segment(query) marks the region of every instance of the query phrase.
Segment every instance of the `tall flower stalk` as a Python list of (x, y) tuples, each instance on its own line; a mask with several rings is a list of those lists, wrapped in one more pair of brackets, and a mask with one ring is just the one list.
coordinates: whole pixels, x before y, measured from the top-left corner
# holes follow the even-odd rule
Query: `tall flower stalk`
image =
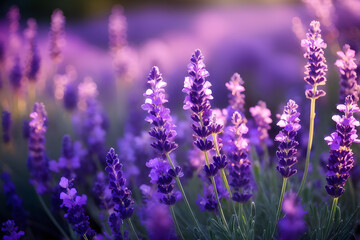
[(283, 183), (276, 216), (275, 223), (274, 232), (275, 234), (276, 224), (279, 219), (285, 191), (286, 191), (286, 187), (288, 178), (298, 172), (294, 167), (297, 162), (297, 147), (299, 144), (295, 139), (297, 132), (301, 127), (299, 117), (300, 113), (297, 112), (298, 105), (292, 100), (289, 100), (277, 125), (283, 128), (275, 138), (276, 141), (280, 142), (279, 149), (276, 153), (279, 160), (279, 164), (276, 168), (277, 170), (283, 178)]
[[(183, 92), (188, 94), (185, 98), (183, 109), (192, 111), (191, 119), (195, 122), (192, 125), (195, 139), (194, 144), (204, 153), (206, 164), (204, 168), (206, 174), (211, 180), (218, 205), (220, 215), (226, 228), (228, 228), (228, 225), (224, 215), (214, 178), (217, 170), (216, 163), (209, 163), (209, 151), (215, 148), (217, 155), (214, 159), (223, 159), (220, 155), (219, 149), (217, 144), (216, 135), (221, 132), (222, 126), (217, 124), (210, 119), (212, 114), (210, 100), (213, 99), (211, 89), (210, 91), (211, 83), (205, 79), (210, 75), (206, 69), (203, 61), (204, 57), (199, 49), (196, 49), (190, 60), (191, 62), (188, 66), (188, 70), (189, 76), (185, 78)], [(213, 138), (213, 141), (208, 138), (211, 134)], [(222, 169), (226, 166), (227, 162), (224, 162)], [(229, 189), (228, 183), (224, 181), (227, 186), (225, 186)]]
[(327, 168), (328, 170), (326, 179), (328, 184), (324, 188), (333, 199), (331, 213), (328, 220), (327, 228), (334, 219), (338, 198), (344, 193), (345, 189), (344, 187), (350, 175), (349, 173), (354, 164), (354, 155), (350, 147), (352, 143), (360, 143), (355, 127), (359, 126), (360, 122), (355, 119), (353, 115), (355, 113), (360, 112), (360, 110), (354, 100), (352, 95), (348, 95), (345, 100), (345, 104), (340, 104), (336, 107), (339, 111), (343, 112), (343, 116), (335, 115), (331, 118), (336, 122), (336, 131), (324, 139), (330, 147), (330, 155), (328, 161)]
[[(164, 106), (167, 101), (164, 88), (167, 84), (163, 79), (158, 67), (154, 66), (151, 70), (148, 79), (150, 87), (143, 95), (147, 98), (141, 108), (145, 110), (150, 114), (144, 119), (154, 126), (148, 133), (156, 140), (150, 145), (160, 153), (162, 158), (166, 158), (171, 168), (170, 170), (165, 170), (161, 175), (157, 181), (159, 185), (158, 188), (161, 193), (165, 194), (162, 201), (168, 205), (173, 205), (176, 201), (176, 197), (173, 195), (169, 195), (172, 191), (171, 182), (173, 178), (175, 179), (194, 222), (199, 230), (202, 231), (198, 222), (191, 208), (179, 178), (182, 174), (181, 168), (179, 166), (175, 166), (169, 154), (178, 147), (173, 138), (176, 136), (175, 126), (170, 115), (170, 110)], [(177, 223), (176, 219), (174, 218), (174, 223)]]
[(316, 89), (320, 86), (325, 85), (326, 81), (325, 75), (327, 70), (326, 60), (324, 56), (324, 50), (327, 46), (323, 40), (321, 34), (320, 23), (317, 21), (312, 21), (307, 35), (307, 39), (302, 40), (301, 45), (302, 47), (306, 48), (306, 52), (303, 56), (309, 61), (305, 67), (305, 75), (304, 79), (306, 83), (311, 87), (305, 91), (306, 97), (311, 100), (310, 115), (310, 119), (309, 136), (306, 157), (305, 168), (304, 173), (298, 193), (300, 194), (305, 184), (308, 172), (311, 151), (313, 139), (314, 131), (315, 107), (315, 103), (316, 99), (326, 95), (325, 91)]

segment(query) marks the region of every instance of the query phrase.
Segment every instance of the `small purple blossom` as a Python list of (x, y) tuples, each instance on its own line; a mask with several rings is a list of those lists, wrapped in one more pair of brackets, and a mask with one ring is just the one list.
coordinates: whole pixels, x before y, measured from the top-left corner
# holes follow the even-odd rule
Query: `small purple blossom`
[(62, 49), (65, 43), (65, 34), (64, 30), (65, 22), (65, 18), (62, 11), (60, 9), (56, 9), (52, 14), (51, 19), (50, 40), (50, 55), (53, 61), (58, 64), (62, 59)]
[(19, 57), (15, 57), (13, 66), (10, 72), (9, 79), (12, 87), (15, 91), (19, 91), (21, 87), (22, 71), (21, 64), (20, 66), (20, 61)]
[(127, 45), (127, 25), (126, 18), (124, 15), (124, 10), (122, 6), (118, 5), (117, 5), (112, 8), (112, 12), (110, 16), (109, 17), (109, 23), (108, 27), (109, 35), (109, 43), (112, 54), (116, 55), (117, 51), (122, 50), (123, 47)]
[(172, 121), (170, 114), (170, 110), (164, 106), (167, 101), (164, 88), (167, 84), (163, 80), (162, 76), (158, 68), (159, 67), (153, 67), (150, 72), (148, 78), (151, 88), (146, 91), (143, 95), (146, 97), (145, 104), (142, 105), (142, 109), (147, 111), (149, 114), (145, 120), (152, 124), (153, 128), (149, 132), (150, 136), (151, 136), (157, 140), (150, 145), (161, 153), (167, 154), (177, 148), (177, 144), (173, 140), (176, 135), (175, 126)]
[(71, 111), (75, 110), (77, 106), (78, 100), (78, 90), (76, 86), (72, 83), (68, 83), (65, 87), (63, 100), (63, 104), (66, 110)]
[(29, 81), (33, 81), (33, 82), (37, 80), (37, 76), (40, 68), (40, 58), (39, 54), (35, 40), (37, 29), (37, 24), (35, 20), (34, 19), (30, 19), (27, 21), (28, 27), (25, 31), (25, 35), (29, 44), (29, 50), (27, 62), (25, 70), (25, 75)]
[(327, 46), (321, 36), (320, 22), (316, 21), (311, 21), (310, 26), (308, 33), (306, 34), (307, 38), (301, 41), (301, 46), (306, 48), (306, 52), (303, 56), (309, 61), (305, 67), (305, 82), (310, 85), (311, 89), (307, 89), (305, 92), (306, 97), (310, 99), (316, 99), (326, 95), (325, 91), (317, 89), (317, 86), (326, 85), (326, 79), (325, 75), (328, 69), (327, 70), (326, 60), (324, 56), (324, 50)]
[(345, 189), (344, 187), (346, 182), (349, 177), (349, 173), (354, 164), (354, 158), (353, 153), (350, 147), (352, 143), (360, 143), (357, 133), (355, 128), (360, 125), (359, 121), (354, 118), (353, 114), (359, 112), (360, 110), (354, 101), (352, 95), (348, 95), (345, 100), (345, 104), (340, 104), (336, 107), (339, 111), (343, 112), (343, 116), (335, 115), (331, 118), (336, 122), (336, 131), (329, 136), (325, 137), (325, 140), (330, 147), (330, 155), (328, 161), (327, 170), (328, 170), (326, 179), (328, 185), (325, 186), (327, 193), (334, 198), (340, 197), (344, 193)]
[(11, 113), (7, 111), (4, 110), (2, 113), (2, 119), (3, 141), (5, 144), (10, 142), (11, 138), (11, 125), (12, 127)]
[[(245, 90), (244, 85), (243, 87), (244, 82), (238, 73), (234, 73), (231, 78), (230, 81), (225, 84), (225, 85), (230, 92), (230, 94), (228, 94), (229, 102), (230, 107), (234, 110), (244, 113), (245, 98), (245, 94), (243, 93)], [(230, 115), (231, 117), (232, 113), (231, 111)]]
[(304, 219), (306, 212), (301, 205), (300, 200), (295, 193), (289, 192), (291, 193), (286, 193), (283, 202), (282, 206), (282, 210), (286, 216), (279, 220), (278, 224), (280, 240), (298, 239), (306, 230), (306, 223)]
[(279, 164), (276, 168), (279, 173), (285, 178), (288, 178), (293, 175), (298, 171), (292, 167), (297, 163), (297, 147), (299, 144), (295, 139), (297, 132), (301, 127), (299, 117), (300, 113), (297, 112), (298, 105), (292, 100), (289, 100), (287, 104), (284, 108), (284, 110), (278, 123), (276, 124), (280, 127), (283, 128), (274, 139), (279, 142), (279, 149), (276, 153), (279, 160)]
[(82, 196), (78, 196), (76, 188), (72, 188), (72, 182), (66, 178), (62, 177), (58, 185), (66, 191), (61, 192), (60, 197), (62, 201), (61, 207), (65, 208), (66, 212), (64, 216), (72, 226), (73, 230), (81, 236), (85, 235), (90, 238), (94, 237), (96, 233), (90, 226), (89, 217), (86, 215), (85, 208), (87, 201), (87, 197), (84, 193)]
[(345, 97), (351, 94), (356, 104), (359, 99), (358, 94), (359, 96), (359, 88), (357, 82), (357, 75), (356, 71), (357, 67), (355, 56), (355, 51), (351, 49), (349, 45), (345, 44), (343, 47), (343, 51), (338, 51), (337, 54), (339, 58), (335, 63), (339, 70), (340, 74), (340, 85), (339, 102), (341, 103), (345, 102)]
[(29, 115), (32, 119), (29, 124), (30, 130), (30, 136), (28, 140), (28, 147), (29, 151), (28, 158), (28, 167), (30, 174), (30, 182), (36, 189), (39, 194), (43, 194), (49, 190), (50, 179), (49, 164), (49, 160), (45, 152), (45, 135), (47, 127), (47, 115), (44, 104), (38, 102), (34, 104), (33, 112)]
[(99, 172), (96, 176), (94, 181), (94, 185), (92, 190), (95, 195), (95, 199), (98, 205), (101, 209), (107, 210), (111, 209), (114, 205), (112, 198), (111, 189), (110, 191), (108, 180), (104, 172)]
[[(208, 177), (201, 176), (202, 179), (204, 184), (203, 185), (203, 195), (198, 195), (198, 198), (196, 202), (199, 207), (201, 211), (216, 212), (218, 209), (218, 205), (214, 191), (213, 185)], [(219, 175), (218, 175), (214, 177), (214, 179), (217, 189), (219, 197), (219, 199), (225, 198), (229, 199), (229, 194), (225, 188), (221, 183), (222, 181)]]
[(123, 178), (122, 165), (119, 160), (118, 156), (115, 152), (113, 148), (111, 148), (106, 156), (106, 161), (107, 165), (106, 170), (109, 175), (109, 187), (111, 190), (112, 195), (112, 199), (115, 205), (114, 210), (118, 213), (120, 218), (123, 220), (127, 219), (131, 217), (134, 210), (132, 206), (134, 202), (131, 198), (131, 192), (125, 185), (127, 179)]
[(19, 240), (24, 234), (24, 232), (22, 231), (18, 231), (19, 228), (16, 225), (15, 227), (15, 222), (12, 220), (7, 220), (7, 221), (2, 223), (2, 226), (1, 231), (4, 232), (3, 240)]
[(271, 129), (270, 124), (272, 123), (272, 119), (270, 118), (271, 114), (271, 112), (267, 107), (265, 102), (260, 100), (256, 106), (250, 108), (249, 110), (256, 123), (257, 127), (257, 135), (258, 139), (260, 142), (260, 144), (265, 143), (269, 140), (269, 135), (267, 131)]

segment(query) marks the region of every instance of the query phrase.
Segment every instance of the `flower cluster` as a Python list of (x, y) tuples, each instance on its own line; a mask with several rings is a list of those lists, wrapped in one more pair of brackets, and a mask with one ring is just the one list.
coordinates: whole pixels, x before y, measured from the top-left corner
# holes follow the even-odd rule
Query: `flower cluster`
[(170, 114), (170, 110), (164, 106), (167, 101), (164, 88), (167, 84), (163, 80), (162, 76), (157, 66), (152, 68), (148, 77), (148, 83), (150, 84), (151, 88), (146, 91), (143, 95), (146, 97), (145, 104), (142, 105), (142, 109), (146, 110), (150, 114), (144, 119), (155, 126), (149, 131), (150, 136), (156, 139), (156, 141), (150, 145), (161, 153), (167, 154), (177, 148), (177, 144), (173, 140), (176, 135), (175, 126), (172, 121)]
[(131, 191), (125, 186), (126, 180), (123, 176), (122, 169), (122, 165), (120, 162), (118, 157), (113, 148), (111, 148), (106, 156), (106, 161), (107, 165), (106, 170), (109, 175), (109, 187), (111, 190), (112, 195), (112, 199), (115, 205), (114, 210), (118, 213), (120, 218), (124, 220), (130, 218), (133, 212), (132, 204), (135, 202), (131, 198)]
[(63, 99), (63, 104), (66, 110), (71, 111), (75, 110), (77, 106), (78, 100), (78, 90), (76, 86), (72, 83), (70, 81), (65, 87)]
[(257, 137), (261, 144), (262, 143), (267, 143), (265, 142), (269, 140), (268, 130), (271, 128), (270, 125), (272, 123), (272, 119), (270, 118), (271, 114), (271, 112), (267, 107), (265, 102), (263, 101), (259, 101), (257, 105), (255, 107), (251, 107), (249, 110), (252, 116), (255, 120), (257, 127)]
[(295, 139), (297, 132), (301, 127), (299, 117), (300, 113), (297, 112), (298, 105), (292, 100), (289, 100), (287, 104), (284, 108), (284, 110), (278, 123), (276, 124), (280, 127), (283, 128), (275, 138), (276, 141), (280, 142), (279, 149), (276, 153), (279, 160), (279, 164), (276, 168), (283, 178), (288, 178), (296, 173), (297, 169), (293, 169), (293, 165), (297, 163), (297, 147), (299, 144)]
[[(232, 109), (244, 113), (245, 97), (246, 96), (242, 93), (246, 90), (245, 89), (243, 85), (244, 83), (242, 79), (238, 73), (234, 73), (231, 78), (230, 81), (225, 84), (225, 85), (230, 92), (229, 97), (229, 103)], [(230, 113), (231, 117), (232, 113)]]
[[(218, 203), (216, 199), (213, 186), (209, 178), (202, 178), (203, 182), (204, 182), (203, 187), (203, 194), (202, 196), (198, 195), (198, 199), (196, 203), (197, 203), (201, 211), (205, 211), (214, 212), (218, 211)], [(218, 175), (214, 177), (214, 179), (219, 197), (220, 199), (225, 198), (229, 199), (229, 194), (226, 189), (222, 184), (221, 181), (222, 183), (221, 177)]]
[(61, 53), (62, 55), (62, 49), (65, 43), (65, 31), (64, 33), (65, 18), (62, 11), (60, 9), (56, 9), (53, 13), (51, 17), (51, 21), (50, 42), (50, 55), (52, 59), (55, 63), (57, 63), (61, 62), (62, 58)]
[(91, 227), (89, 221), (89, 217), (86, 215), (84, 207), (87, 202), (87, 197), (84, 193), (82, 196), (78, 196), (76, 188), (72, 188), (72, 183), (66, 177), (62, 177), (59, 183), (59, 186), (66, 190), (60, 193), (60, 198), (63, 202), (62, 201), (61, 207), (66, 207), (66, 212), (64, 216), (72, 226), (73, 230), (81, 236), (85, 235), (91, 238), (95, 236), (95, 231)]
[(20, 64), (20, 60), (19, 57), (15, 57), (13, 66), (12, 67), (9, 78), (10, 83), (14, 91), (17, 92), (20, 90), (22, 83), (21, 85), (22, 75), (22, 68)]
[(28, 166), (30, 173), (30, 182), (36, 189), (39, 194), (42, 194), (49, 190), (50, 173), (49, 170), (49, 161), (47, 156), (45, 152), (45, 135), (47, 127), (47, 113), (45, 107), (43, 103), (35, 103), (33, 108), (33, 112), (29, 115), (32, 119), (29, 124), (30, 128), (30, 136), (28, 140), (28, 147), (29, 151), (28, 158)]
[(29, 51), (25, 73), (26, 76), (29, 81), (35, 81), (37, 80), (37, 76), (40, 68), (40, 57), (35, 40), (36, 33), (37, 29), (37, 24), (35, 20), (33, 19), (29, 19), (27, 23), (28, 24), (28, 28), (26, 29), (25, 34), (29, 44)]
[(327, 167), (328, 170), (326, 179), (328, 184), (325, 188), (328, 194), (334, 198), (340, 197), (345, 191), (344, 187), (346, 182), (349, 177), (349, 171), (353, 168), (354, 160), (353, 153), (350, 147), (352, 143), (360, 143), (355, 127), (360, 125), (359, 121), (354, 118), (353, 114), (359, 112), (360, 110), (354, 101), (351, 95), (348, 95), (345, 100), (345, 104), (340, 104), (336, 107), (339, 111), (343, 112), (343, 116), (335, 115), (331, 118), (336, 122), (336, 131), (329, 136), (325, 137), (325, 140), (330, 147), (330, 154)]
[(327, 46), (323, 40), (321, 36), (320, 23), (317, 21), (312, 21), (310, 24), (310, 28), (307, 34), (307, 39), (301, 40), (301, 46), (306, 48), (306, 52), (303, 56), (309, 61), (305, 67), (305, 82), (310, 85), (313, 89), (307, 89), (305, 92), (306, 97), (310, 99), (316, 99), (320, 97), (325, 96), (325, 91), (321, 90), (317, 90), (317, 86), (325, 85), (326, 81), (325, 75), (328, 69), (327, 70), (326, 60), (324, 56), (324, 50)]
[(11, 138), (11, 127), (12, 123), (11, 118), (11, 113), (7, 111), (4, 110), (2, 113), (2, 123), (3, 137), (3, 141), (5, 144), (10, 142)]
[(19, 240), (24, 234), (24, 232), (22, 231), (18, 231), (19, 228), (16, 225), (15, 227), (15, 222), (12, 220), (7, 220), (6, 222), (2, 223), (2, 226), (1, 231), (4, 232), (3, 240)]
[(357, 66), (355, 56), (355, 51), (351, 49), (349, 45), (345, 44), (343, 47), (343, 51), (338, 51), (337, 54), (339, 58), (334, 64), (339, 68), (340, 76), (340, 87), (339, 102), (342, 103), (345, 101), (346, 96), (351, 95), (356, 103), (358, 102), (359, 98), (359, 88), (357, 82), (357, 72), (356, 74)]
[(246, 124), (246, 120), (239, 112), (235, 111), (232, 116), (232, 126), (227, 127), (226, 131), (229, 138), (227, 152), (230, 160), (229, 169), (230, 185), (235, 191), (233, 194), (232, 199), (237, 202), (244, 203), (248, 201), (252, 196), (252, 189), (253, 187), (251, 183), (252, 174), (251, 173), (251, 163), (248, 158), (248, 140), (244, 136), (248, 131)]
[(99, 172), (96, 176), (94, 182), (93, 191), (96, 197), (95, 199), (98, 203), (99, 207), (102, 209), (108, 210), (112, 208), (114, 204), (112, 200), (112, 196), (111, 191), (109, 187), (108, 180), (106, 177), (104, 172)]
[(284, 201), (283, 199), (282, 209), (285, 214), (284, 218), (280, 219), (278, 223), (279, 229), (280, 240), (297, 239), (303, 234), (306, 229), (306, 224), (304, 218), (306, 212), (301, 205), (300, 200), (295, 193), (290, 192), (290, 193), (285, 194)]
[(7, 206), (10, 207), (11, 211), (11, 215), (17, 223), (21, 226), (26, 226), (26, 223), (28, 214), (23, 207), (22, 200), (17, 193), (16, 190), (14, 183), (11, 180), (10, 174), (6, 172), (5, 172), (1, 175), (1, 179), (3, 182), (3, 192), (6, 197), (7, 202)]

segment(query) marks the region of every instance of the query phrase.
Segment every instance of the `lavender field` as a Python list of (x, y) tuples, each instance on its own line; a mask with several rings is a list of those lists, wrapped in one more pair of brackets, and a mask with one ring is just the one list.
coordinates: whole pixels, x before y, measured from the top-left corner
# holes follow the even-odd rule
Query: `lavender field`
[(135, 239), (278, 239), (285, 240), (308, 239), (360, 239), (360, 139), (357, 134), (360, 115), (359, 100), (360, 2), (353, 0), (306, 0), (298, 1), (223, 3), (165, 4), (111, 4), (107, 1), (93, 5), (55, 6), (56, 2), (47, 4), (42, 11), (24, 3), (17, 5), (1, 4), (0, 19), (0, 102), (1, 118), (0, 135), (0, 237), (5, 240), (27, 239), (106, 240)]

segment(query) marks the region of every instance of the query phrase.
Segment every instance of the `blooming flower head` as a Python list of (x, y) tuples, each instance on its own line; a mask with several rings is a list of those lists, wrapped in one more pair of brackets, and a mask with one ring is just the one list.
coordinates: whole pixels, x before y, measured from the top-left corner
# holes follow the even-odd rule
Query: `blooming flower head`
[(88, 215), (86, 215), (85, 208), (87, 201), (87, 197), (84, 193), (82, 196), (78, 196), (76, 188), (72, 188), (72, 182), (63, 176), (59, 182), (59, 186), (65, 190), (60, 194), (60, 198), (63, 202), (62, 201), (61, 207), (65, 208), (66, 212), (64, 216), (68, 221), (72, 227), (75, 232), (81, 236), (85, 235), (91, 238), (95, 235), (95, 231), (91, 228)]
[(342, 103), (345, 101), (346, 96), (351, 95), (354, 99), (355, 103), (357, 103), (359, 99), (358, 94), (359, 96), (359, 88), (357, 82), (357, 75), (356, 71), (357, 67), (355, 56), (355, 51), (351, 49), (349, 45), (345, 44), (342, 51), (338, 51), (337, 54), (339, 58), (335, 63), (339, 70), (340, 74), (340, 87), (339, 102)]
[(104, 172), (98, 172), (96, 176), (94, 181), (93, 192), (96, 196), (95, 199), (101, 209), (108, 210), (112, 208), (114, 204), (112, 200), (112, 196), (111, 191), (109, 187), (108, 180)]
[(278, 224), (279, 230), (280, 240), (297, 239), (303, 234), (306, 229), (306, 223), (304, 219), (306, 212), (301, 205), (300, 200), (295, 193), (289, 192), (291, 193), (286, 193), (283, 202), (282, 206), (282, 210), (286, 216), (279, 220)]
[(299, 144), (295, 139), (297, 132), (301, 127), (299, 123), (300, 121), (299, 117), (300, 113), (297, 112), (298, 105), (292, 100), (289, 100), (287, 104), (284, 109), (283, 113), (277, 125), (282, 128), (283, 128), (275, 138), (276, 141), (280, 142), (279, 149), (276, 153), (279, 160), (279, 164), (276, 169), (285, 179), (295, 174), (298, 170), (293, 169), (293, 165), (297, 163), (297, 148), (296, 148)]
[(30, 136), (28, 142), (29, 155), (28, 156), (28, 166), (30, 173), (30, 182), (36, 189), (39, 194), (45, 193), (49, 188), (50, 174), (48, 166), (49, 162), (48, 158), (45, 152), (45, 135), (47, 127), (47, 115), (44, 104), (38, 102), (34, 104), (33, 112), (29, 115), (32, 119), (29, 124), (30, 130)]
[(328, 69), (327, 70), (326, 60), (324, 56), (324, 50), (327, 46), (321, 36), (320, 23), (317, 21), (312, 21), (310, 24), (310, 28), (307, 34), (307, 39), (301, 40), (301, 46), (306, 48), (306, 52), (303, 56), (309, 61), (305, 67), (305, 82), (309, 84), (312, 88), (305, 91), (306, 97), (310, 99), (316, 99), (320, 97), (325, 96), (326, 93), (322, 90), (317, 90), (317, 86), (325, 85), (326, 81), (325, 75)]
[(56, 9), (52, 14), (51, 19), (50, 40), (50, 55), (53, 61), (58, 64), (62, 59), (62, 49), (65, 43), (65, 34), (64, 30), (65, 22), (65, 18), (62, 11), (60, 9)]
[(231, 78), (230, 81), (225, 84), (225, 85), (230, 92), (229, 97), (229, 105), (230, 105), (232, 109), (242, 112), (244, 112), (245, 96), (243, 93), (245, 90), (244, 85), (243, 87), (244, 82), (238, 73), (234, 73)]
[(114, 54), (123, 47), (127, 45), (127, 25), (126, 18), (124, 15), (123, 11), (124, 11), (122, 6), (118, 5), (117, 5), (112, 8), (112, 12), (110, 16), (109, 17), (109, 23), (108, 27), (109, 35), (109, 40), (110, 48), (113, 54)]
[(11, 118), (11, 113), (5, 110), (2, 113), (2, 124), (3, 140), (5, 144), (10, 142), (11, 138), (11, 127), (12, 123)]
[(12, 220), (7, 220), (7, 221), (2, 223), (2, 226), (1, 231), (4, 232), (3, 240), (19, 240), (24, 234), (24, 232), (22, 231), (18, 231), (18, 227), (16, 225), (15, 227), (15, 222)]
[(21, 82), (23, 74), (22, 72), (22, 68), (20, 64), (20, 60), (19, 57), (15, 57), (14, 62), (14, 63), (10, 72), (9, 78), (10, 82), (11, 85), (14, 91), (19, 91), (21, 87)]
[(343, 116), (336, 115), (331, 118), (336, 122), (336, 131), (329, 136), (325, 137), (325, 140), (330, 147), (330, 154), (327, 167), (328, 170), (326, 179), (328, 185), (325, 186), (327, 193), (334, 198), (340, 197), (345, 191), (344, 187), (347, 179), (349, 178), (349, 171), (353, 168), (354, 160), (353, 152), (350, 147), (352, 143), (360, 143), (357, 133), (355, 128), (360, 125), (359, 121), (354, 118), (353, 114), (360, 111), (357, 105), (354, 101), (352, 95), (348, 95), (345, 100), (345, 104), (341, 104), (336, 107), (339, 111), (343, 112)]
[(29, 52), (26, 66), (25, 70), (25, 74), (28, 80), (31, 81), (35, 81), (37, 80), (37, 76), (40, 68), (40, 58), (35, 40), (37, 29), (37, 24), (35, 20), (34, 19), (30, 19), (27, 21), (28, 27), (25, 31), (25, 35), (27, 39), (29, 47)]
[(78, 100), (78, 94), (77, 87), (72, 83), (68, 83), (65, 87), (63, 100), (63, 104), (66, 110), (71, 111), (75, 110), (77, 106)]
[(272, 119), (270, 118), (271, 114), (271, 112), (267, 107), (265, 102), (261, 101), (259, 101), (257, 105), (253, 107), (252, 106), (249, 110), (252, 116), (255, 120), (257, 127), (258, 138), (261, 144), (265, 142), (269, 139), (268, 130), (271, 128), (270, 125), (272, 123)]
[(170, 110), (164, 106), (167, 101), (164, 88), (167, 84), (163, 80), (162, 76), (158, 68), (153, 66), (148, 77), (150, 87), (144, 94), (145, 98), (145, 104), (142, 105), (142, 109), (146, 110), (150, 114), (144, 119), (154, 126), (148, 134), (157, 140), (150, 145), (162, 153), (166, 154), (170, 152), (177, 148), (177, 144), (173, 140), (176, 135), (175, 126), (172, 121), (170, 114)]

